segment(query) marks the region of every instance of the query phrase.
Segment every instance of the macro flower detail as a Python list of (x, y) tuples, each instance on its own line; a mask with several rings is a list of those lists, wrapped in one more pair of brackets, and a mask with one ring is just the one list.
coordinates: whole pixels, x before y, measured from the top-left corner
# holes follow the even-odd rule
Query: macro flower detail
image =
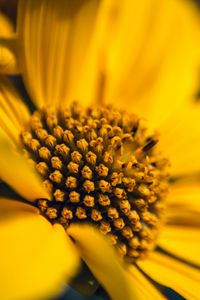
[[(0, 298), (6, 300), (50, 299), (61, 292), (64, 284), (74, 287), (85, 296), (102, 293), (113, 300), (162, 300), (168, 298), (165, 291), (190, 300), (197, 299), (200, 279), (199, 267), (200, 263), (200, 218), (199, 151), (200, 147), (199, 104), (194, 98), (196, 92), (199, 68), (199, 22), (197, 10), (187, 1), (162, 1), (68, 0), (19, 0), (17, 17), (16, 32), (0, 19), (0, 27), (6, 28), (0, 40), (0, 242)], [(19, 78), (5, 77), (17, 73), (23, 81), (19, 93), (13, 84), (17, 85)], [(83, 264), (87, 266), (89, 277), (83, 272)]]
[(66, 229), (72, 222), (90, 222), (104, 234), (107, 234), (111, 241), (117, 248), (121, 255), (134, 261), (154, 247), (159, 229), (162, 223), (164, 202), (167, 190), (168, 172), (167, 168), (168, 162), (154, 148), (158, 141), (155, 134), (148, 134), (147, 129), (140, 119), (134, 115), (119, 111), (110, 107), (102, 108), (89, 108), (84, 110), (76, 103), (72, 103), (71, 109), (63, 108), (57, 112), (51, 108), (41, 111), (36, 111), (32, 116), (27, 126), (27, 130), (22, 132), (21, 137), (27, 157), (33, 161), (36, 169), (43, 178), (43, 185), (50, 194), (50, 199), (37, 199), (37, 205), (43, 214), (53, 223), (60, 222)]

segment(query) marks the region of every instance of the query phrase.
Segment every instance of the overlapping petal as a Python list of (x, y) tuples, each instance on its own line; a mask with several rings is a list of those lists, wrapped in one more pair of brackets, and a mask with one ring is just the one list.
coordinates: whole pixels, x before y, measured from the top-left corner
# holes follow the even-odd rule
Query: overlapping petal
[(158, 289), (154, 286), (150, 280), (145, 277), (140, 270), (139, 271), (135, 265), (130, 265), (129, 268), (129, 272), (131, 273), (133, 282), (135, 289), (137, 289), (140, 294), (140, 298), (138, 299), (145, 300), (161, 300), (166, 299), (162, 293), (158, 291)]
[(14, 29), (12, 23), (10, 21), (4, 14), (0, 12), (0, 37), (6, 37), (14, 32)]
[(104, 95), (104, 100), (116, 103), (124, 107), (125, 103), (135, 112), (143, 116), (148, 118), (153, 126), (158, 126), (167, 119), (176, 108), (185, 101), (187, 101), (188, 96), (194, 93), (197, 88), (200, 46), (199, 39), (199, 19), (197, 11), (192, 7), (191, 3), (184, 1), (150, 1), (146, 0), (138, 2), (129, 0), (121, 2), (116, 5), (115, 14), (113, 18), (115, 22), (109, 24), (111, 28), (104, 37), (104, 57), (103, 72), (106, 79)]
[(18, 67), (16, 57), (15, 44), (16, 46), (15, 38), (14, 29), (9, 19), (0, 12), (0, 73), (9, 74), (14, 74), (18, 73)]
[(0, 126), (8, 137), (13, 141), (13, 143), (19, 144), (20, 142), (20, 134), (30, 116), (29, 110), (28, 109), (23, 102), (23, 99), (11, 83), (6, 77), (1, 76), (0, 79)]
[[(139, 299), (160, 299), (164, 299), (154, 286), (147, 282), (142, 274), (139, 274), (138, 270), (133, 266), (130, 272), (128, 266), (124, 265), (119, 257), (115, 251), (104, 237), (91, 226), (87, 226), (71, 225), (68, 230), (68, 232), (72, 237), (75, 241), (76, 245), (80, 252), (81, 257), (87, 264), (94, 275), (99, 281), (102, 285), (107, 291), (113, 300), (117, 300), (126, 299), (126, 300)], [(147, 287), (146, 291), (143, 289)]]
[(39, 209), (32, 205), (25, 203), (21, 201), (15, 200), (11, 198), (5, 198), (1, 196), (0, 199), (0, 220), (7, 218), (12, 218), (12, 216), (16, 217), (18, 215), (25, 213), (39, 214)]
[(5, 181), (8, 184), (17, 192), (23, 197), (28, 200), (33, 201), (39, 198), (48, 198), (49, 196), (42, 187), (41, 181), (36, 173), (29, 164), (27, 160), (20, 155), (20, 154), (15, 152), (15, 150), (10, 142), (7, 138), (4, 133), (0, 127), (0, 164), (1, 166), (0, 171), (0, 175), (1, 179)]
[(54, 295), (60, 292), (62, 288), (62, 284), (70, 279), (74, 274), (78, 265), (78, 258), (76, 250), (69, 238), (67, 237), (63, 228), (58, 224), (53, 226), (42, 216), (22, 211), (18, 216), (1, 220), (0, 223), (0, 240), (1, 246), (0, 267), (1, 271), (0, 282), (0, 295), (2, 299), (8, 300), (45, 299)]
[(61, 3), (43, 0), (39, 2), (21, 0), (20, 5), (18, 23), (20, 62), (23, 75), (33, 99), (39, 106), (44, 105), (44, 100), (55, 104), (61, 101), (77, 99), (87, 103), (95, 101), (115, 102), (119, 105), (126, 103), (135, 111), (152, 120), (155, 126), (168, 117), (172, 108), (176, 108), (187, 96), (192, 94), (196, 88), (199, 57), (199, 30), (197, 12), (192, 6), (185, 2), (173, 1), (162, 2), (145, 0), (138, 2), (128, 1), (102, 1), (99, 5), (99, 1), (74, 1), (71, 5), (69, 1)]
[(19, 3), (18, 28), (19, 44), (19, 53), (20, 65), (23, 76), (33, 100), (39, 106), (43, 106), (47, 103), (55, 105), (62, 101), (63, 102), (72, 97), (74, 101), (75, 91), (81, 79), (81, 73), (85, 57), (90, 43), (91, 35), (94, 29), (94, 25), (99, 4), (99, 0), (82, 1), (78, 0), (74, 1), (67, 1), (63, 0), (59, 1), (47, 0), (38, 1), (30, 0), (21, 0)]
[(200, 107), (199, 103), (192, 103), (185, 105), (181, 105), (179, 109), (171, 113), (171, 115), (166, 122), (160, 125), (159, 129), (161, 133), (160, 142), (160, 146), (164, 153), (169, 157), (171, 164), (171, 174), (179, 176), (193, 174), (198, 173), (200, 169), (199, 151), (200, 147), (200, 130), (199, 121), (200, 111)]
[(175, 184), (170, 187), (170, 191), (167, 200), (167, 211), (166, 209), (167, 222), (172, 225), (193, 226), (200, 226), (200, 187), (198, 177), (190, 178), (186, 176), (185, 179), (180, 180), (180, 182)]
[(159, 246), (168, 251), (173, 255), (200, 266), (200, 259), (199, 255), (200, 251), (200, 228), (196, 227), (189, 227), (178, 225), (165, 225), (159, 237)]
[(181, 295), (187, 299), (198, 299), (199, 284), (200, 280), (200, 275), (198, 270), (169, 256), (158, 252), (153, 252), (150, 257), (146, 260), (137, 262), (138, 264), (144, 272), (154, 280), (163, 285), (171, 288), (178, 292)]

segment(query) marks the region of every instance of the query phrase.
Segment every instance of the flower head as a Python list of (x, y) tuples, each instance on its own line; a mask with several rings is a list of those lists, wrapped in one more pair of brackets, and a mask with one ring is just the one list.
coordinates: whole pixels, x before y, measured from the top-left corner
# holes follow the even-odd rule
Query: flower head
[(36, 169), (43, 178), (43, 184), (51, 195), (47, 198), (37, 199), (37, 204), (43, 214), (53, 223), (59, 222), (66, 228), (74, 222), (89, 222), (99, 228), (101, 232), (108, 235), (122, 255), (134, 260), (147, 252), (154, 246), (160, 224), (161, 225), (163, 202), (167, 189), (168, 173), (167, 168), (168, 162), (154, 149), (158, 140), (156, 136), (147, 132), (147, 129), (135, 115), (116, 110), (110, 107), (90, 108), (85, 111), (79, 107), (77, 103), (73, 103), (71, 109), (63, 108), (57, 112), (51, 109), (35, 112), (31, 118), (26, 130), (22, 132), (21, 138), (25, 148), (26, 153), (35, 165)]

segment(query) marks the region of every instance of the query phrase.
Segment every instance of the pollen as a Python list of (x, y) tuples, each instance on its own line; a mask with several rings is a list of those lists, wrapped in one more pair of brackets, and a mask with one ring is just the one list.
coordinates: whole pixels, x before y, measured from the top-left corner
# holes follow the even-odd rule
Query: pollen
[(159, 148), (158, 135), (149, 131), (143, 120), (133, 114), (118, 110), (110, 106), (82, 109), (76, 102), (69, 107), (64, 107), (57, 111), (49, 107), (33, 113), (27, 128), (21, 134), (21, 139), (26, 151), (34, 162), (35, 168), (42, 178), (44, 187), (50, 195), (49, 199), (36, 199), (36, 203), (42, 213), (51, 223), (59, 223), (66, 228), (72, 223), (89, 223), (98, 228), (101, 233), (107, 236), (111, 243), (124, 258), (133, 262), (143, 257), (155, 247), (158, 234), (164, 218), (164, 207), (168, 186), (168, 160), (161, 155)]

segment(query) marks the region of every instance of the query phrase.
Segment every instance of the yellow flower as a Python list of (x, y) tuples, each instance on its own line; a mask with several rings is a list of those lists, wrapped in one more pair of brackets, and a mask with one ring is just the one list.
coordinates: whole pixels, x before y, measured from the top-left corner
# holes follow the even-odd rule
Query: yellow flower
[[(191, 100), (196, 86), (199, 57), (199, 26), (195, 11), (187, 2), (165, 1), (86, 1), (20, 0), (19, 5), (16, 35), (10, 31), (6, 34), (7, 39), (1, 35), (0, 69), (3, 74), (21, 72), (30, 96), (38, 110), (47, 108), (47, 116), (45, 121), (56, 137), (41, 130), (41, 118), (38, 112), (32, 116), (15, 89), (5, 77), (0, 77), (0, 177), (2, 181), (0, 195), (0, 266), (1, 272), (0, 295), (1, 299), (35, 299), (49, 297), (59, 292), (64, 282), (69, 282), (76, 272), (79, 264), (79, 256), (83, 259), (99, 282), (106, 290), (112, 299), (165, 299), (161, 292), (161, 286), (169, 287), (187, 299), (197, 299), (200, 276), (198, 268), (200, 264), (199, 255), (200, 248), (199, 233), (200, 194), (199, 179), (200, 162), (199, 157), (199, 105)], [(72, 224), (65, 231), (65, 226), (50, 221), (57, 220), (57, 208), (49, 210), (49, 195), (29, 160), (15, 150), (28, 145), (29, 150), (44, 158), (41, 165), (37, 160), (37, 170), (44, 175), (48, 173), (50, 187), (58, 185), (64, 174), (60, 172), (63, 162), (57, 154), (51, 157), (51, 149), (60, 137), (65, 141), (64, 150), (68, 171), (73, 174), (79, 171), (78, 152), (70, 164), (66, 147), (73, 144), (73, 137), (70, 132), (65, 133), (65, 140), (62, 130), (56, 124), (57, 117), (48, 109), (49, 105), (56, 109), (67, 106), (73, 99), (77, 99), (86, 106), (111, 103), (149, 119), (152, 127), (157, 127), (161, 135), (159, 143), (160, 147), (169, 158), (171, 163), (170, 192), (167, 200), (166, 223), (160, 231), (156, 248), (143, 260), (141, 241), (145, 241), (140, 234), (145, 234), (144, 223), (149, 221), (149, 215), (145, 218), (137, 207), (134, 217), (143, 230), (139, 233), (134, 231), (139, 246), (135, 245), (134, 255), (139, 256), (134, 263), (123, 262), (104, 236), (100, 235), (94, 228), (88, 225)], [(156, 139), (144, 140), (148, 143), (143, 146), (144, 138), (142, 133), (136, 140), (138, 144), (134, 153), (136, 166), (140, 165), (145, 174), (144, 160), (153, 159)], [(144, 174), (134, 174), (128, 179), (143, 180), (137, 190), (142, 198), (138, 207), (146, 203), (144, 199), (153, 201), (149, 194)], [(154, 169), (153, 179), (157, 180), (153, 192), (160, 196), (165, 192), (165, 185), (161, 185), (157, 179), (162, 177), (163, 182), (165, 168), (155, 154), (160, 166)], [(65, 182), (69, 193), (70, 185), (74, 185), (72, 203), (80, 201), (76, 192), (76, 176)], [(90, 179), (90, 171), (87, 167), (81, 177), (89, 176), (84, 188), (90, 193), (94, 188)], [(98, 179), (98, 183), (103, 195), (109, 194), (110, 186)], [(78, 148), (87, 156), (87, 142), (78, 138)], [(73, 118), (67, 118), (67, 127), (76, 126), (77, 138), (81, 132)], [(113, 188), (115, 197), (120, 199), (124, 192), (119, 183), (118, 188)], [(100, 169), (95, 169), (99, 176), (107, 177), (107, 168), (104, 164)], [(122, 144), (126, 150), (123, 159), (128, 155), (128, 163), (134, 164), (125, 142)], [(116, 119), (112, 119), (113, 110), (106, 114), (108, 119), (117, 124), (119, 115), (115, 113)], [(111, 159), (116, 157), (119, 149), (115, 148), (120, 139), (114, 139), (112, 145), (116, 152)], [(62, 202), (63, 193), (57, 189), (56, 202)], [(63, 217), (67, 225), (70, 218), (69, 206)], [(49, 175), (49, 157), (56, 173)], [(18, 194), (18, 202), (14, 192), (10, 194), (6, 183)], [(92, 221), (99, 217), (104, 210), (95, 212)], [(30, 119), (34, 138), (27, 130)], [(85, 215), (83, 210), (75, 213), (78, 219)], [(149, 153), (140, 162), (141, 151)], [(101, 143), (93, 146), (101, 153)], [(158, 221), (152, 210), (152, 221)], [(153, 204), (149, 201), (148, 206), (156, 210)], [(41, 147), (42, 140), (45, 135), (45, 144)], [(124, 125), (115, 130), (125, 130)], [(108, 140), (108, 130), (103, 140)], [(122, 177), (125, 186), (127, 178)], [(97, 199), (86, 198), (90, 202)], [(90, 137), (96, 133), (91, 130)], [(127, 186), (131, 195), (131, 186)], [(48, 218), (41, 215), (42, 211)], [(155, 228), (152, 224), (149, 229)]]

